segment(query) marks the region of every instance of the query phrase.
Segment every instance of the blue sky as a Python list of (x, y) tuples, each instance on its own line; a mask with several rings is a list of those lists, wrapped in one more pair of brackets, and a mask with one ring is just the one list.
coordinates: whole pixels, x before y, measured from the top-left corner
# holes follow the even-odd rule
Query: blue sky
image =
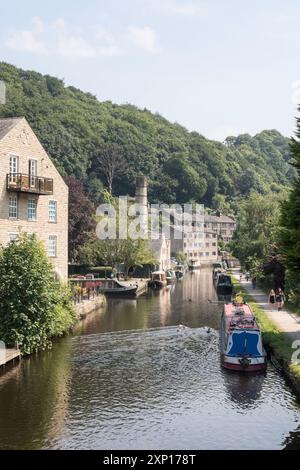
[(276, 128), (287, 136), (294, 132), (297, 106), (300, 101), (300, 3), (295, 0), (278, 1), (274, 0), (206, 0), (52, 0), (48, 2), (33, 0), (11, 0), (1, 5), (0, 16), (0, 59), (18, 66), (63, 78), (67, 85), (73, 85), (96, 95), (99, 99), (122, 103), (128, 102), (161, 114), (173, 122), (178, 122), (190, 130), (196, 130), (208, 137), (223, 140), (226, 136), (244, 132), (255, 133), (265, 129)]

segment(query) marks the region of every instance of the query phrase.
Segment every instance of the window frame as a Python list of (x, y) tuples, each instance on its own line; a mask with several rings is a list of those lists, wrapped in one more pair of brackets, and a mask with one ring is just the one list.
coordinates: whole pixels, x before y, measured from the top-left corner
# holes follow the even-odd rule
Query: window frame
[[(17, 220), (18, 218), (18, 209), (19, 211), (18, 202), (18, 197), (15, 195), (11, 195), (9, 196), (8, 205), (8, 218), (11, 220)], [(13, 207), (10, 202), (14, 200), (15, 202), (15, 215), (11, 215), (11, 210)]]
[[(49, 235), (48, 238), (48, 257), (51, 258), (57, 258), (57, 235)], [(55, 246), (54, 244), (55, 250), (56, 251), (51, 251), (53, 247), (50, 243), (52, 242), (55, 241)]]
[[(58, 205), (56, 200), (51, 199), (48, 203), (48, 222), (51, 223), (57, 223), (57, 209)], [(50, 209), (50, 205), (51, 203), (55, 203), (55, 211), (54, 216), (55, 214), (55, 220), (51, 220), (50, 214), (53, 212), (53, 209)]]
[[(27, 203), (27, 220), (30, 222), (36, 222), (37, 218), (37, 199), (35, 198), (28, 198)], [(33, 218), (29, 216), (30, 212), (30, 209), (32, 212), (33, 208), (33, 207), (29, 207), (29, 203), (33, 201), (34, 201), (34, 208), (35, 212), (34, 211), (35, 217)]]

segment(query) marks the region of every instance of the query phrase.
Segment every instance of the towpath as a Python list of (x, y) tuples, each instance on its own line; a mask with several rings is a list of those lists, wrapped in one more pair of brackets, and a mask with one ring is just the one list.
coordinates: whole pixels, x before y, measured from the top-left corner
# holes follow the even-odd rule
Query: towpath
[(243, 275), (241, 282), (240, 279), (240, 272), (236, 271), (237, 272), (233, 272), (233, 276), (239, 281), (242, 286), (252, 297), (257, 303), (264, 311), (271, 321), (277, 326), (279, 330), (286, 333), (292, 341), (296, 340), (300, 340), (300, 317), (284, 307), (282, 311), (278, 311), (276, 305), (269, 304), (269, 299), (268, 295), (259, 289), (253, 289), (251, 281), (247, 281)]

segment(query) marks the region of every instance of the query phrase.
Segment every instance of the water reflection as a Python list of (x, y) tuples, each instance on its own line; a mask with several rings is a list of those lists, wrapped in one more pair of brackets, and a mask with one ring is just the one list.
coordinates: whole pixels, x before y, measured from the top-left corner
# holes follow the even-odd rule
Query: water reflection
[(0, 377), (0, 449), (37, 449), (43, 447), (45, 440), (60, 434), (64, 424), (64, 420), (67, 413), (68, 405), (69, 387), (71, 375), (71, 366), (70, 359), (72, 344), (70, 337), (56, 343), (51, 351), (22, 360), (21, 364)]
[[(299, 448), (300, 412), (294, 396), (278, 373), (270, 366), (266, 375), (249, 376), (230, 373), (220, 368), (219, 336), (218, 332), (222, 307), (217, 298), (212, 281), (211, 270), (190, 274), (169, 289), (151, 292), (136, 300), (110, 300), (105, 308), (85, 319), (71, 336), (57, 342), (52, 351), (22, 361), (19, 367), (0, 377), (0, 448), (118, 449), (127, 448), (222, 449)], [(179, 323), (187, 326), (182, 329), (178, 328)]]
[(241, 409), (249, 409), (255, 404), (256, 400), (260, 400), (263, 385), (265, 378), (265, 374), (238, 374), (233, 371), (224, 371), (224, 380), (226, 387), (226, 391), (229, 398), (232, 402), (236, 402)]

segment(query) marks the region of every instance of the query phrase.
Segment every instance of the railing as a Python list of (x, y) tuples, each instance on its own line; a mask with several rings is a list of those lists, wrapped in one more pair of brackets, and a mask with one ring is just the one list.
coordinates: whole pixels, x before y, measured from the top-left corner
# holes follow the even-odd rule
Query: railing
[(87, 279), (83, 277), (79, 276), (80, 277), (69, 279), (70, 284), (73, 297), (73, 303), (78, 304), (84, 302), (84, 301), (94, 299), (99, 296), (100, 292), (100, 286), (102, 283), (103, 279)]
[(8, 173), (7, 176), (7, 190), (12, 191), (38, 194), (43, 195), (53, 195), (53, 179), (44, 177), (34, 176), (28, 174), (18, 173)]

